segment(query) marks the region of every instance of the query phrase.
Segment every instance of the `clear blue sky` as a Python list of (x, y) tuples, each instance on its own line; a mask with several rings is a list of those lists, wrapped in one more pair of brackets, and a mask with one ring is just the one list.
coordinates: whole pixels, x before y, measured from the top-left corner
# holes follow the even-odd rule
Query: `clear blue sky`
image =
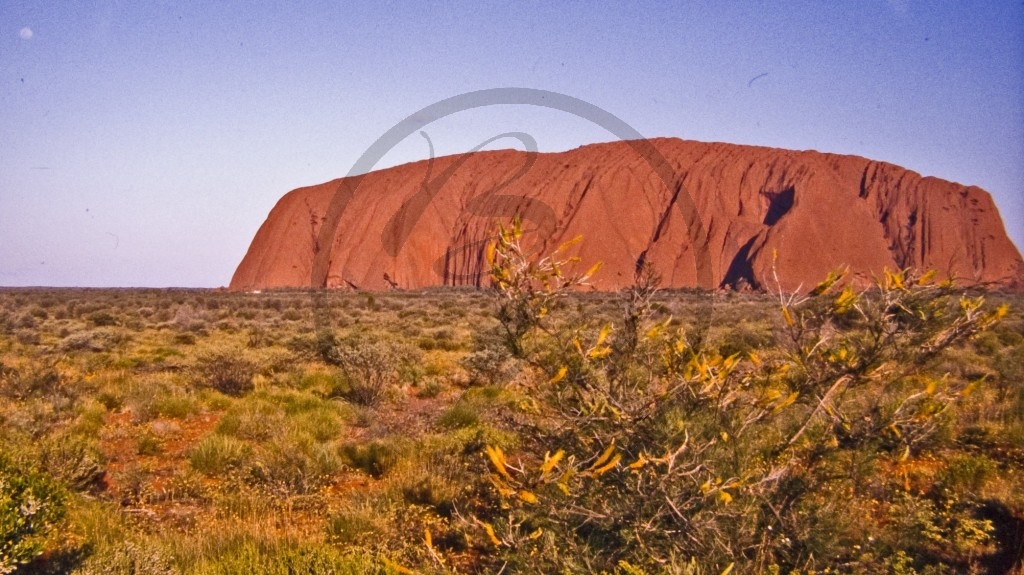
[[(109, 286), (225, 286), (256, 231), (275, 202), (288, 190), (342, 176), (373, 141), (405, 116), (436, 101), (471, 90), (511, 86), (546, 89), (581, 98), (618, 116), (644, 134), (854, 154), (896, 163), (919, 172), (985, 188), (992, 193), (1016, 245), (1024, 246), (1024, 2), (869, 1), (840, 3), (810, 2), (607, 3), (522, 1), (449, 4), (292, 2), (276, 6), (219, 2), (45, 2), (0, 0), (0, 285)], [(503, 131), (529, 132), (547, 152), (615, 138), (604, 130), (572, 116), (538, 108), (503, 106), (456, 114), (426, 128), (439, 154), (462, 152)], [(391, 151), (378, 168), (427, 157), (427, 144), (417, 135)]]

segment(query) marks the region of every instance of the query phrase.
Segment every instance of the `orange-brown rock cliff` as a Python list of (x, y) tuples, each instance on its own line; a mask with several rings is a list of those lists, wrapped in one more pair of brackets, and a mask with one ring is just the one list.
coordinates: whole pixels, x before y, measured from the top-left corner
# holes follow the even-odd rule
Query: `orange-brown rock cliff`
[(561, 153), (528, 154), (520, 151), (490, 151), (417, 162), (365, 174), (342, 212), (331, 247), (317, 241), (327, 210), (343, 180), (297, 189), (285, 195), (272, 210), (233, 276), (230, 288), (240, 290), (311, 286), (314, 255), (328, 248), (327, 286), (367, 289), (412, 288), (439, 285), (488, 285), (483, 250), (498, 223), (519, 212), (545, 252), (578, 235), (585, 237), (577, 251), (583, 262), (604, 262), (593, 283), (598, 289), (616, 289), (631, 284), (638, 261), (651, 262), (667, 287), (773, 287), (772, 263), (784, 287), (812, 286), (834, 268), (846, 265), (855, 276), (867, 279), (887, 268), (933, 269), (966, 283), (991, 282), (1020, 287), (1024, 271), (1021, 256), (1008, 237), (990, 195), (982, 189), (927, 177), (894, 165), (854, 156), (657, 138), (650, 141), (671, 166), (669, 177), (657, 171), (627, 142), (596, 144)]

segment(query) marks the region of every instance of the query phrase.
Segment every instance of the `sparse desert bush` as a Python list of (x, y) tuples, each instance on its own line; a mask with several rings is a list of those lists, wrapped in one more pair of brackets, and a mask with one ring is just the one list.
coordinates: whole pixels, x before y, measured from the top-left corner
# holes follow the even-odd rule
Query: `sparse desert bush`
[(182, 331), (190, 332), (201, 335), (206, 335), (207, 327), (210, 321), (209, 316), (205, 310), (198, 309), (188, 304), (182, 304), (175, 310), (172, 323), (176, 328)]
[(14, 319), (12, 326), (13, 328), (28, 329), (34, 329), (38, 327), (38, 320), (29, 313), (23, 312)]
[(281, 380), (286, 386), (295, 389), (317, 394), (321, 397), (327, 397), (339, 384), (338, 378), (341, 376), (335, 371), (329, 371), (319, 366), (312, 369), (308, 368), (304, 368), (299, 371), (292, 371), (287, 373)]
[(425, 351), (439, 350), (448, 351), (459, 351), (462, 347), (461, 343), (457, 341), (455, 334), (451, 329), (443, 328), (429, 335), (423, 336), (416, 338), (416, 343), (419, 348)]
[(423, 399), (432, 399), (437, 397), (444, 391), (445, 386), (437, 377), (427, 376), (421, 383), (418, 390), (416, 392), (416, 397)]
[(15, 337), (17, 341), (23, 345), (34, 346), (40, 344), (41, 338), (38, 331), (31, 329), (19, 329), (15, 331)]
[(312, 359), (320, 356), (321, 351), (319, 342), (316, 336), (312, 334), (300, 334), (288, 338), (284, 345), (288, 349), (293, 352), (298, 356), (307, 359)]
[(198, 358), (194, 368), (198, 382), (201, 386), (207, 386), (227, 395), (234, 396), (240, 396), (254, 389), (253, 379), (257, 372), (257, 366), (236, 351), (219, 351), (202, 355)]
[(108, 351), (129, 341), (129, 337), (123, 332), (105, 328), (72, 333), (64, 338), (59, 345), (63, 351), (79, 351), (102, 352)]
[[(130, 412), (135, 423), (144, 423), (161, 416), (182, 418), (195, 411), (197, 406), (193, 398), (187, 394), (179, 376), (169, 373), (147, 374), (135, 377), (126, 372), (122, 372), (121, 376), (104, 383), (102, 398), (108, 398), (115, 403), (119, 394), (121, 405)], [(118, 385), (120, 389), (112, 390), (111, 385)]]
[(40, 443), (36, 457), (41, 469), (70, 489), (81, 491), (95, 490), (100, 488), (105, 471), (102, 457), (95, 444), (77, 436), (50, 437)]
[(480, 346), (463, 357), (461, 363), (469, 376), (470, 385), (501, 385), (509, 382), (520, 369), (520, 365), (505, 346), (496, 341), (483, 341)]
[(337, 349), (338, 364), (345, 377), (346, 387), (340, 391), (342, 396), (360, 405), (371, 406), (378, 404), (384, 399), (389, 388), (397, 382), (399, 364), (401, 357), (394, 346), (378, 341), (357, 340), (353, 342), (339, 345)]
[(127, 397), (129, 385), (129, 380), (126, 374), (122, 372), (110, 376), (106, 376), (102, 378), (97, 378), (93, 383), (97, 388), (95, 396), (96, 401), (109, 410), (114, 410), (119, 409), (124, 406)]
[(972, 497), (979, 497), (986, 484), (998, 471), (998, 463), (981, 453), (980, 455), (963, 455), (952, 458), (936, 479), (937, 485), (943, 492), (954, 498), (970, 499)]
[(97, 327), (117, 326), (117, 319), (110, 313), (106, 311), (97, 311), (89, 314), (87, 317), (88, 321)]
[(258, 326), (252, 326), (248, 330), (246, 345), (250, 348), (257, 348), (269, 345), (268, 336), (266, 330)]
[(40, 363), (36, 362), (18, 369), (9, 368), (0, 374), (0, 396), (15, 400), (27, 400), (33, 398), (48, 398), (56, 402), (59, 398), (70, 398), (73, 392), (66, 383), (65, 378), (56, 367), (55, 363)]

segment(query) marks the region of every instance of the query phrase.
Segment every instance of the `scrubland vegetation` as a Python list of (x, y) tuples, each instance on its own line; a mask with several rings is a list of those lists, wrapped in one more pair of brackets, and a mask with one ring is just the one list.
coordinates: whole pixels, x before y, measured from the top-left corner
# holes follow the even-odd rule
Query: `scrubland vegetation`
[(885, 274), (873, 290), (854, 290), (833, 276), (807, 296), (656, 291), (656, 273), (645, 269), (634, 289), (617, 295), (572, 291), (587, 278), (567, 257), (526, 264), (513, 227), (492, 252), (497, 290), (330, 294), (327, 301), (334, 341), (318, 341), (308, 292), (241, 294), (208, 291), (5, 289), (0, 299), (0, 573), (670, 573), (681, 574), (760, 573), (1001, 573), (1019, 569), (1024, 541), (1024, 321), (1019, 295), (967, 293), (910, 272)]

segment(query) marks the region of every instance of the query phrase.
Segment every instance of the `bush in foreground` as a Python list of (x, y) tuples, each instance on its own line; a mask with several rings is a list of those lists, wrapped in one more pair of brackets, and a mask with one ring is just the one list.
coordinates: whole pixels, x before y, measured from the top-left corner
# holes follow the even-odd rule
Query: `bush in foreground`
[(29, 562), (41, 553), (49, 535), (54, 532), (65, 511), (63, 493), (49, 478), (37, 472), (24, 470), (5, 455), (0, 453), (0, 573), (11, 573), (20, 565)]
[(979, 517), (979, 501), (953, 498), (939, 490), (911, 487), (908, 473), (915, 459), (931, 450), (957, 404), (970, 396), (974, 383), (941, 376), (931, 368), (942, 352), (997, 323), (1007, 309), (985, 310), (983, 298), (963, 295), (951, 285), (909, 272), (888, 272), (868, 291), (842, 285), (842, 273), (834, 273), (806, 296), (780, 294), (779, 348), (772, 352), (723, 355), (700, 344), (701, 339), (649, 318), (656, 277), (648, 272), (626, 296), (622, 320), (601, 325), (566, 317), (552, 303), (585, 282), (590, 273), (572, 275), (570, 259), (527, 262), (519, 243), (522, 233), (517, 223), (502, 232), (490, 258), (509, 350), (529, 364), (535, 374), (524, 393), (536, 399), (535, 429), (512, 457), (496, 446), (487, 447), (492, 505), (480, 507), (468, 527), (499, 561), (528, 572), (660, 572), (670, 567), (708, 572), (805, 572), (843, 564), (843, 572), (865, 573), (926, 568), (935, 574), (977, 569), (976, 559), (991, 549), (993, 525)]

